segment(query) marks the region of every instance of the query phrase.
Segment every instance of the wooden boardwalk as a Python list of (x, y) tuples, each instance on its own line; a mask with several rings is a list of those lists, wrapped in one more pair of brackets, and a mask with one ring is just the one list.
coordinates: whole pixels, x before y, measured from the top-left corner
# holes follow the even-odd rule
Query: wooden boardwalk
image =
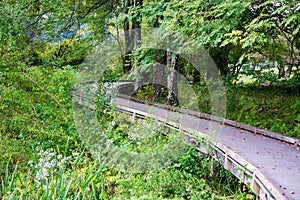
[[(208, 141), (214, 150), (213, 157), (217, 160), (227, 169), (238, 178), (242, 180), (245, 184), (249, 184), (254, 193), (257, 195), (258, 199), (267, 200), (271, 199), (282, 200), (288, 199), (293, 200), (300, 200), (300, 140), (283, 136), (278, 134), (262, 130), (257, 128), (221, 118), (215, 117), (200, 113), (176, 108), (155, 103), (147, 105), (140, 100), (134, 100), (127, 96), (121, 95), (113, 99), (114, 104), (116, 105), (117, 109), (132, 116), (132, 118), (139, 117), (150, 117), (173, 128), (182, 130), (187, 133), (195, 133), (201, 136), (212, 136), (213, 140)], [(217, 130), (217, 135), (211, 135), (209, 132), (212, 128)], [(207, 148), (198, 147), (202, 152), (207, 153)]]

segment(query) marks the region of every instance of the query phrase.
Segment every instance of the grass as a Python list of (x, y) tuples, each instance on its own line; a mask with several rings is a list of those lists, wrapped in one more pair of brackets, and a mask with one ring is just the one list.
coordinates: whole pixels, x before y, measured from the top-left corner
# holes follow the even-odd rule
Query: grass
[(264, 129), (280, 133), (281, 134), (298, 138), (300, 138), (300, 123), (299, 119), (300, 115), (299, 111), (300, 109), (300, 103), (299, 99), (300, 93), (299, 89), (295, 89), (274, 87), (239, 87), (239, 88), (228, 90), (227, 95), (228, 100), (227, 105), (227, 118), (258, 127)]

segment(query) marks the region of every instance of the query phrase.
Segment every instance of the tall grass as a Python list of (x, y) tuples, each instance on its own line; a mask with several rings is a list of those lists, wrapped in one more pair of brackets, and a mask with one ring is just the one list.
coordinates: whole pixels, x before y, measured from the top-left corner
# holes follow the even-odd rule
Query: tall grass
[[(103, 178), (103, 172), (104, 166), (100, 164), (96, 161), (90, 162), (91, 160), (82, 153), (72, 158), (72, 160), (65, 158), (61, 159), (62, 162), (60, 166), (56, 167), (57, 171), (52, 168), (45, 169), (49, 171), (42, 170), (45, 165), (50, 163), (43, 163), (44, 166), (39, 165), (38, 163), (34, 166), (30, 165), (29, 170), (25, 171), (19, 170), (17, 165), (11, 174), (7, 165), (4, 177), (1, 181), (0, 191), (1, 191), (1, 199), (77, 199), (99, 199), (101, 198)], [(37, 176), (40, 172), (44, 174)], [(40, 157), (38, 161), (42, 160)]]

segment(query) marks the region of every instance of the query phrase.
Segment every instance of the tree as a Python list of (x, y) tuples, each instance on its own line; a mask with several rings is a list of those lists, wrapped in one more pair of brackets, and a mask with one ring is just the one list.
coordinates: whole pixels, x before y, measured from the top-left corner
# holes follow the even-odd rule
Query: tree
[[(142, 18), (140, 10), (141, 10), (143, 5), (143, 1), (141, 0), (126, 0), (124, 4), (124, 13), (125, 17), (124, 22), (124, 27), (125, 53), (125, 57), (123, 65), (123, 69), (124, 73), (126, 73), (130, 71), (133, 67), (133, 62), (136, 62), (135, 64), (135, 68), (137, 68), (137, 62), (136, 61), (132, 61), (131, 57), (134, 49), (136, 49), (140, 46), (141, 36), (141, 18)], [(134, 69), (137, 70), (139, 69)]]
[(236, 29), (226, 34), (226, 39), (223, 41), (222, 46), (230, 45), (231, 46), (239, 46), (243, 52), (239, 57), (239, 63), (246, 59), (250, 61), (255, 61), (257, 58), (258, 53), (263, 61), (266, 59), (275, 66), (277, 66), (279, 70), (278, 78), (285, 76), (284, 66), (288, 64), (288, 77), (290, 74), (293, 66), (297, 65), (299, 61), (299, 48), (295, 47), (299, 36), (300, 23), (299, 12), (299, 3), (296, 1), (286, 1), (282, 2), (274, 1), (248, 1), (245, 13), (248, 17), (249, 20), (243, 25), (243, 29)]
[(167, 68), (169, 71), (167, 78), (167, 82), (168, 94), (166, 103), (169, 105), (179, 105), (178, 96), (177, 78), (175, 69), (178, 58), (178, 57), (176, 54), (169, 51), (167, 51)]

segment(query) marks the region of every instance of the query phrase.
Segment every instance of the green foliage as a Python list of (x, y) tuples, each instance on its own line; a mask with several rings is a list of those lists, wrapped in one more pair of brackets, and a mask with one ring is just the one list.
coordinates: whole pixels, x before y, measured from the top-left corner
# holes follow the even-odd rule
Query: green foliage
[(198, 98), (197, 97), (199, 108), (200, 111), (206, 113), (211, 113), (211, 99), (206, 83), (203, 81), (193, 85), (193, 87), (196, 93)]
[(271, 1), (264, 2), (242, 1), (237, 1), (233, 0), (227, 1), (205, 1), (199, 0), (195, 1), (185, 0), (172, 0), (174, 1), (146, 2), (141, 12), (145, 15), (144, 23), (148, 25), (154, 22), (157, 16), (163, 16), (160, 20), (161, 27), (168, 33), (168, 31), (175, 30), (187, 35), (198, 42), (194, 44), (190, 46), (200, 46), (206, 48), (213, 58), (222, 75), (226, 75), (230, 73), (238, 73), (238, 69), (244, 64), (250, 61), (255, 61), (257, 54), (261, 55), (262, 60), (276, 61), (282, 65), (287, 65), (287, 58), (294, 59), (298, 54), (299, 48), (296, 50), (298, 46), (299, 24), (299, 9), (296, 8), (298, 4), (296, 0), (292, 1), (275, 3)]
[(92, 162), (86, 157), (73, 151), (73, 156), (66, 157), (60, 154), (58, 155), (51, 151), (37, 151), (33, 152), (39, 156), (36, 161), (30, 161), (29, 167), (30, 167), (26, 173), (19, 171), (16, 166), (14, 171), (11, 174), (7, 168), (0, 187), (1, 193), (1, 198), (6, 199), (46, 199), (50, 198), (59, 199), (99, 199), (103, 198), (103, 165), (96, 162)]
[[(75, 73), (72, 69), (68, 70), (62, 70), (58, 69), (53, 71), (42, 67), (31, 67), (29, 72), (25, 74), (19, 73), (20, 78), (19, 81), (21, 84), (19, 87), (15, 86), (7, 86), (5, 82), (1, 84), (2, 90), (1, 99), (2, 111), (1, 116), (2, 125), (1, 132), (5, 132), (8, 133), (14, 130), (32, 131), (33, 125), (38, 125), (41, 123), (47, 126), (50, 126), (52, 122), (63, 123), (70, 119), (71, 115), (64, 115), (71, 107), (70, 89), (72, 86)], [(10, 135), (10, 137), (16, 137), (16, 135)], [(35, 81), (33, 82), (29, 79), (30, 78)], [(44, 90), (48, 92), (48, 94), (44, 92)], [(33, 76), (36, 80), (32, 79)]]
[[(73, 152), (69, 157), (50, 149), (42, 150), (36, 148), (33, 152), (36, 157), (28, 162), (28, 171), (24, 172), (19, 171), (16, 166), (11, 174), (7, 167), (0, 186), (1, 194), (1, 198), (8, 199), (32, 199), (36, 198), (75, 199), (130, 199), (134, 198), (143, 199), (180, 199), (184, 198), (193, 199), (245, 199), (246, 194), (240, 194), (234, 189), (230, 189), (231, 185), (225, 185), (220, 188), (212, 188), (207, 184), (206, 180), (196, 175), (185, 170), (186, 169), (196, 172), (202, 169), (201, 165), (207, 162), (201, 159), (198, 153), (191, 149), (177, 163), (172, 164), (168, 167), (157, 171), (137, 174), (128, 174), (119, 172), (104, 166), (96, 161), (88, 158), (85, 153)], [(219, 190), (224, 187), (229, 189), (225, 194)], [(195, 162), (191, 162), (190, 159), (197, 159), (197, 168), (194, 167)], [(209, 173), (204, 170), (203, 175)], [(183, 169), (178, 168), (179, 164)]]
[(136, 97), (140, 99), (144, 99), (148, 101), (153, 99), (154, 95), (155, 95), (154, 92), (154, 87), (151, 85), (147, 85), (142, 88), (139, 88), (137, 92), (136, 93)]
[(227, 95), (228, 99), (227, 106), (227, 118), (264, 129), (265, 129), (280, 133), (285, 135), (299, 138), (299, 124), (297, 120), (297, 117), (299, 113), (298, 96), (299, 98), (299, 89), (295, 88), (277, 87), (268, 86), (270, 87), (261, 86), (263, 87), (251, 86), (253, 87), (247, 86), (249, 87), (243, 87), (233, 88), (227, 91)]
[[(19, 169), (25, 166), (27, 162), (31, 156), (29, 155), (30, 151), (30, 147), (29, 149), (25, 141), (21, 141), (16, 139), (10, 139), (4, 136), (1, 136), (0, 143), (0, 155), (1, 153), (0, 162), (0, 180), (3, 179), (3, 175), (4, 175), (6, 170), (5, 166), (6, 166), (10, 173), (13, 169), (13, 167), (18, 167)], [(7, 164), (9, 163), (11, 165), (7, 166)]]
[(33, 43), (30, 48), (31, 48), (29, 52), (30, 56), (29, 64), (34, 66), (39, 65), (47, 66), (48, 65), (59, 68), (70, 65), (72, 66), (76, 66), (82, 63), (86, 57), (88, 52), (90, 51), (90, 43), (86, 39), (75, 38), (71, 39), (65, 39), (59, 43), (55, 43), (51, 44), (46, 42), (37, 42), (39, 41)]
[(133, 198), (144, 199), (180, 199), (184, 198), (193, 199), (211, 199), (215, 197), (216, 199), (221, 198), (221, 195), (214, 193), (211, 188), (208, 187), (204, 179), (198, 179), (192, 175), (184, 172), (169, 169), (165, 169), (157, 172), (149, 173), (142, 175), (138, 175), (130, 177), (129, 179), (120, 183), (120, 187), (121, 191), (118, 197), (125, 199)]
[(12, 172), (13, 167), (17, 164), (20, 171), (26, 168), (26, 163), (33, 156), (30, 152), (31, 147), (39, 145), (55, 148), (65, 146), (68, 138), (72, 147), (79, 142), (78, 138), (72, 118), (70, 88), (72, 87), (75, 74), (73, 67), (65, 65), (59, 67), (62, 69), (56, 69), (50, 57), (47, 56), (47, 52), (51, 45), (45, 41), (33, 42), (31, 36), (34, 29), (33, 25), (29, 25), (32, 12), (28, 11), (29, 7), (28, 2), (20, 1), (11, 1), (6, 0), (0, 2), (1, 8), (1, 15), (0, 24), (1, 26), (0, 37), (0, 129), (1, 143), (0, 148), (1, 154), (0, 161), (1, 165), (0, 172), (2, 178), (7, 164), (8, 173)]
[[(45, 146), (55, 147), (60, 146), (65, 146), (65, 143), (69, 137), (72, 145), (79, 143), (74, 124), (72, 121), (72, 116), (70, 90), (73, 85), (73, 80), (76, 73), (70, 65), (65, 67), (69, 69), (58, 69), (41, 66), (31, 66), (27, 71), (14, 69), (2, 71), (0, 85), (0, 127), (1, 141), (7, 143), (0, 146), (0, 151), (4, 153), (0, 158), (1, 166), (0, 173), (2, 174), (7, 163), (9, 164), (9, 169), (17, 163), (22, 168), (31, 155), (28, 151), (31, 147), (43, 142)], [(7, 157), (8, 153), (12, 153), (12, 157)], [(6, 147), (11, 143), (12, 149)]]
[[(262, 83), (274, 84), (274, 83), (278, 82), (277, 74), (273, 71), (275, 70), (270, 69), (271, 64), (268, 62), (262, 62), (260, 63), (250, 63), (253, 65), (251, 69), (249, 65), (243, 65), (243, 70), (240, 74), (250, 77), (253, 79), (254, 79), (254, 83), (256, 83), (256, 85), (260, 85)], [(259, 69), (255, 69), (254, 65), (255, 66), (259, 66)]]

